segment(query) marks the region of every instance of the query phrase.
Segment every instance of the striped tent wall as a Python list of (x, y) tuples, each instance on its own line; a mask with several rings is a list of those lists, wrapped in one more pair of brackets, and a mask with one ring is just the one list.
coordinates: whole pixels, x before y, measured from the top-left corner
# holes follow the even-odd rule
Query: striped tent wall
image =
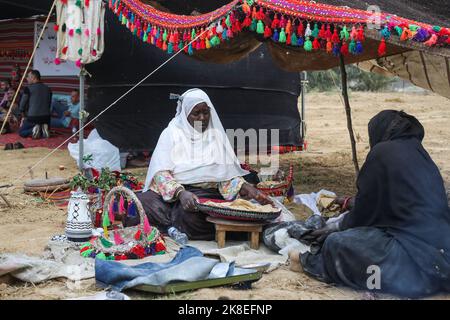
[[(34, 44), (34, 25), (35, 21), (44, 21), (39, 17), (36, 18), (5, 20), (0, 21), (0, 79), (10, 79), (12, 70), (17, 63), (20, 67), (21, 73), (23, 73), (25, 69), (32, 52)], [(52, 90), (54, 94), (70, 94), (71, 90), (79, 87), (79, 82), (78, 77), (69, 76), (67, 77), (42, 77), (42, 81), (48, 85)]]

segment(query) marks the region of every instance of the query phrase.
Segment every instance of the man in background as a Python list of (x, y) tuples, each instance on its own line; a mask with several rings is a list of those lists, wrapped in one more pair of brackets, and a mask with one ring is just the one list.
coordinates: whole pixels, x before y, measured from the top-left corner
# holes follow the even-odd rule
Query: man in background
[(52, 94), (51, 90), (48, 86), (41, 82), (40, 72), (37, 70), (31, 70), (27, 76), (27, 81), (29, 85), (24, 91), (19, 105), (19, 109), (22, 114), (22, 124), (19, 130), (19, 135), (22, 137), (26, 137), (31, 136), (35, 139), (39, 139), (42, 135), (43, 138), (49, 138), (49, 129), (51, 113), (51, 108)]
[(68, 106), (67, 110), (63, 111), (62, 114), (55, 111), (52, 115), (51, 121), (51, 128), (68, 128), (73, 118), (74, 119), (79, 119), (80, 101), (80, 95), (78, 89), (74, 89), (71, 93), (70, 102), (69, 100), (67, 104)]

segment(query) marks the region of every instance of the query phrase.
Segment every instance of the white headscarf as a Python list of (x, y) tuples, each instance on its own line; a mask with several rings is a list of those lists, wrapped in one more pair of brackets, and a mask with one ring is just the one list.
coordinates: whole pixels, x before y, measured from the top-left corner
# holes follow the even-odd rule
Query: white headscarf
[[(167, 127), (161, 134), (150, 162), (143, 192), (147, 191), (155, 174), (160, 171), (171, 171), (176, 181), (182, 184), (193, 184), (207, 182), (217, 182), (226, 181), (236, 177), (245, 175), (249, 172), (242, 169), (227, 137), (216, 111), (207, 94), (199, 89), (192, 89), (185, 92), (179, 99), (176, 114)], [(205, 132), (199, 132), (190, 125), (187, 119), (193, 108), (200, 103), (206, 103), (210, 109), (210, 122)]]

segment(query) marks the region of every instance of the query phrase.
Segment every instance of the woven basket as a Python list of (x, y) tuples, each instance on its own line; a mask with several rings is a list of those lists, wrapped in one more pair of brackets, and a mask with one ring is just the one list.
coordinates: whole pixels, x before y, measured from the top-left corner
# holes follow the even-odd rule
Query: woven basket
[(203, 203), (207, 201), (222, 202), (227, 202), (225, 201), (216, 200), (210, 199), (200, 198), (196, 205), (199, 210), (211, 216), (218, 218), (229, 220), (252, 221), (264, 221), (276, 219), (281, 213), (281, 210), (275, 212), (267, 213), (249, 211), (245, 211), (228, 208), (223, 208), (207, 205)]
[(258, 187), (256, 188), (259, 190), (263, 192), (267, 195), (275, 197), (284, 196), (285, 196), (292, 185), (293, 181), (293, 165), (291, 164), (289, 168), (289, 172), (288, 176), (285, 181), (282, 182), (278, 185), (272, 188)]
[(89, 243), (82, 245), (81, 250), (81, 254), (86, 257), (95, 257), (106, 260), (114, 260), (137, 259), (152, 255), (165, 253), (166, 248), (162, 236), (157, 228), (149, 226), (149, 230), (145, 230), (145, 223), (148, 222), (142, 204), (133, 191), (121, 186), (112, 189), (105, 197), (103, 209), (102, 218), (105, 219), (105, 215), (109, 215), (110, 204), (113, 196), (120, 195), (126, 199), (129, 204), (131, 200), (135, 204), (140, 218), (140, 224), (136, 226), (123, 228), (123, 227), (112, 230), (108, 230), (107, 226), (104, 226), (104, 235), (97, 237), (92, 237)]

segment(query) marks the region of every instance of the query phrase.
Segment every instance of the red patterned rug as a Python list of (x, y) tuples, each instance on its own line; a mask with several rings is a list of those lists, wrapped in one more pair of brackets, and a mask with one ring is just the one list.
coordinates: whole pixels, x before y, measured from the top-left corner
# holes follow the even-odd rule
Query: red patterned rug
[[(71, 132), (68, 130), (64, 131), (64, 129), (60, 130), (56, 131), (57, 130), (51, 130), (50, 138), (46, 139), (32, 139), (31, 137), (25, 138), (20, 137), (18, 133), (11, 133), (0, 135), (0, 146), (4, 146), (8, 143), (13, 143), (19, 142), (23, 144), (25, 148), (43, 147), (53, 149), (57, 147), (67, 139), (71, 136)], [(69, 142), (76, 142), (74, 141), (69, 141), (64, 144), (65, 148)], [(90, 133), (85, 131), (85, 138)]]

